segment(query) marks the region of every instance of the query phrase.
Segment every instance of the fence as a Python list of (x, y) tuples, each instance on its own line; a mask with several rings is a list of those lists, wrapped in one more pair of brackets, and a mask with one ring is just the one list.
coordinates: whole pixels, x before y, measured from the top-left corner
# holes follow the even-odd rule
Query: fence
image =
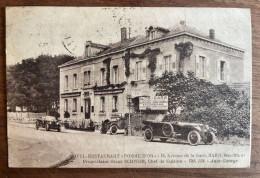
[(24, 112), (7, 112), (7, 117), (9, 121), (24, 123), (35, 123), (36, 119), (42, 117), (42, 116), (46, 116), (46, 113), (40, 113)]

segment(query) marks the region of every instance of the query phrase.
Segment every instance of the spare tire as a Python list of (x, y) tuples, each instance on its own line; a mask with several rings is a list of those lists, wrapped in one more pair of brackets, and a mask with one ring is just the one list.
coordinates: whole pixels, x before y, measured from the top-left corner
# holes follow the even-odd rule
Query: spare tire
[(172, 125), (169, 123), (165, 123), (162, 127), (162, 132), (164, 136), (168, 137), (172, 135), (174, 130)]
[(110, 127), (110, 121), (108, 120), (106, 120), (102, 122), (100, 131), (102, 134), (106, 134)]
[(117, 131), (118, 129), (116, 125), (112, 125), (111, 129), (110, 134), (115, 135), (117, 134)]

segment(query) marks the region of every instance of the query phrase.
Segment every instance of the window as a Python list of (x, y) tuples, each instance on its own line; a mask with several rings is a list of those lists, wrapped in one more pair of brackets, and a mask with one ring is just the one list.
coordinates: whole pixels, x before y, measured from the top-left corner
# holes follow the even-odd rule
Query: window
[(113, 96), (113, 108), (112, 112), (117, 112), (118, 110), (117, 106), (118, 108), (118, 96)]
[(84, 87), (86, 85), (90, 85), (90, 83), (91, 71), (85, 71), (84, 74)]
[(73, 88), (76, 89), (77, 87), (77, 74), (73, 74)]
[(118, 66), (114, 66), (113, 69), (113, 80), (115, 84), (118, 83)]
[(174, 62), (172, 62), (172, 69), (175, 69), (176, 67), (176, 63)]
[(105, 112), (105, 97), (101, 97), (100, 100), (100, 112)]
[(77, 99), (73, 99), (73, 112), (77, 112)]
[(220, 78), (221, 80), (225, 80), (225, 61), (220, 61)]
[(201, 64), (201, 68), (200, 72), (201, 72), (200, 76), (203, 78), (205, 78), (205, 57), (201, 56), (199, 56), (199, 63)]
[(101, 85), (105, 85), (105, 69), (103, 67), (100, 71), (101, 75), (101, 80), (100, 78), (101, 82)]
[(68, 111), (68, 100), (66, 98), (64, 101), (64, 111)]
[(141, 80), (142, 70), (142, 61), (138, 61), (140, 62), (136, 62), (136, 80)]
[(170, 71), (170, 67), (171, 57), (169, 54), (169, 56), (165, 56), (164, 59), (163, 63), (164, 61), (163, 67), (164, 65), (164, 71), (167, 71), (165, 70)]
[(66, 91), (68, 88), (68, 75), (66, 75), (65, 78), (65, 87), (64, 85)]
[(150, 34), (150, 40), (155, 39), (155, 31), (151, 31)]

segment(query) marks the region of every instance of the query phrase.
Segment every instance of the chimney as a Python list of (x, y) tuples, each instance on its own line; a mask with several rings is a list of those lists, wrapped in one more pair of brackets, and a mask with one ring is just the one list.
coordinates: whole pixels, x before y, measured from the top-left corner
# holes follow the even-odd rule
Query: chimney
[(91, 55), (91, 47), (92, 41), (86, 41), (85, 46), (85, 57), (90, 57)]
[(215, 33), (214, 29), (210, 29), (209, 32), (209, 38), (214, 40), (215, 38)]
[(121, 42), (125, 41), (127, 38), (127, 31), (125, 27), (124, 27), (122, 28), (121, 29)]

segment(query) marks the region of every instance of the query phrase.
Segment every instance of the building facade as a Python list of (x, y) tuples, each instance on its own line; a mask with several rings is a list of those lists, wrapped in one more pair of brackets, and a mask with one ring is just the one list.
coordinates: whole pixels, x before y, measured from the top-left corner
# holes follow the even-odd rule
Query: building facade
[[(127, 95), (131, 95), (132, 98), (137, 98), (141, 96), (154, 96), (153, 88), (149, 86), (148, 82), (151, 75), (160, 76), (165, 70), (174, 72), (181, 71), (184, 73), (191, 71), (195, 73), (196, 77), (210, 81), (215, 84), (227, 83), (229, 85), (236, 83), (243, 83), (244, 69), (244, 51), (238, 48), (222, 42), (216, 39), (214, 30), (210, 29), (208, 35), (203, 34), (195, 29), (187, 26), (182, 21), (179, 26), (171, 29), (167, 29), (159, 27), (152, 27), (146, 28), (146, 35), (127, 38), (127, 32), (126, 28), (121, 28), (121, 40), (117, 43), (106, 45), (97, 44), (90, 41), (86, 41), (84, 55), (66, 63), (60, 66), (60, 113), (62, 118), (65, 111), (70, 112), (70, 118), (91, 119), (94, 121), (99, 122), (108, 118), (115, 113), (124, 115), (129, 112), (127, 101)], [(184, 60), (182, 60), (181, 52), (175, 46), (186, 45), (186, 51), (191, 54)]]

